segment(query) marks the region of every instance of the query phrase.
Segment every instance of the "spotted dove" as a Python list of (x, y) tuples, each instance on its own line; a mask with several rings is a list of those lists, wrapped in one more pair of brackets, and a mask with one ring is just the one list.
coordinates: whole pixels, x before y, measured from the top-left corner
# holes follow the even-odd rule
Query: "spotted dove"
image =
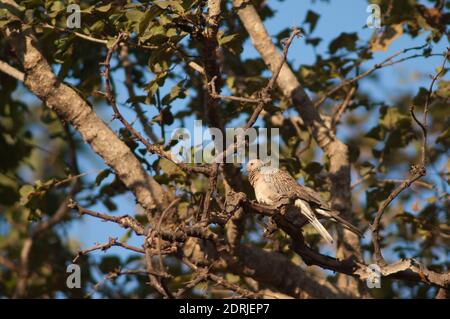
[(260, 160), (250, 160), (247, 167), (250, 182), (254, 189), (256, 198), (259, 203), (269, 205), (276, 205), (281, 198), (286, 196), (294, 199), (294, 206), (295, 214), (299, 213), (305, 217), (325, 240), (332, 244), (333, 240), (332, 237), (318, 219), (318, 217), (330, 219), (340, 224), (344, 227), (362, 237), (362, 233), (354, 226), (347, 221), (340, 217), (338, 212), (332, 209), (326, 202), (322, 200), (319, 194), (310, 188), (299, 184), (290, 174), (283, 170), (267, 166)]

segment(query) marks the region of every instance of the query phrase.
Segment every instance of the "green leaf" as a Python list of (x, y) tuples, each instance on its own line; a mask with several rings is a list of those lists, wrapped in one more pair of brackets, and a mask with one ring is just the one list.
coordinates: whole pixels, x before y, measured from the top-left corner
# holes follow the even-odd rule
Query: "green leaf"
[(98, 20), (91, 26), (86, 30), (91, 34), (92, 33), (102, 33), (103, 29), (104, 31), (105, 23), (103, 21), (99, 20)]
[(152, 11), (152, 8), (160, 8), (153, 6), (152, 7), (151, 9), (146, 11), (141, 17), (138, 24), (138, 34), (141, 35), (150, 27), (153, 25), (152, 20), (155, 17), (153, 13), (154, 13), (155, 10)]
[(450, 97), (450, 81), (445, 80), (441, 80), (438, 85), (438, 89), (436, 92), (437, 95), (444, 98), (449, 99)]
[(379, 141), (383, 141), (385, 137), (386, 133), (384, 127), (380, 126), (375, 126), (377, 127), (373, 127), (365, 136), (365, 137), (372, 138)]
[(436, 138), (436, 143), (440, 143), (444, 145), (450, 145), (450, 128), (448, 127), (445, 131)]
[(134, 9), (133, 9), (126, 12), (125, 15), (128, 21), (127, 26), (131, 28), (132, 28), (132, 30), (138, 33), (139, 33), (139, 22), (143, 19), (144, 13), (144, 12)]
[(161, 158), (158, 162), (158, 166), (163, 172), (169, 176), (178, 175), (185, 175), (185, 173), (174, 163), (164, 158)]
[(116, 41), (118, 39), (112, 38), (108, 40), (106, 45), (108, 49), (111, 49)]
[(305, 23), (309, 24), (309, 33), (312, 33), (314, 30), (320, 17), (320, 15), (319, 15), (313, 11), (309, 10), (308, 9), (304, 22)]
[(102, 203), (106, 206), (109, 211), (113, 211), (117, 210), (117, 206), (110, 198), (106, 198)]
[(140, 103), (145, 104), (146, 104), (147, 95), (138, 95), (136, 96), (131, 97), (126, 100), (126, 103), (132, 104), (132, 105)]
[(304, 41), (308, 44), (310, 44), (314, 47), (318, 46), (322, 40), (321, 38), (309, 38)]
[(178, 98), (182, 98), (186, 97), (185, 91), (184, 88), (185, 81), (184, 80), (177, 83), (177, 84), (172, 87), (170, 93), (164, 96), (161, 101), (163, 105), (168, 105), (176, 99)]
[[(139, 40), (140, 42), (144, 42), (149, 41), (153, 44), (163, 44), (167, 39), (166, 31), (164, 27), (160, 25), (155, 25), (149, 28), (148, 28), (140, 35)], [(158, 51), (161, 52), (161, 50)]]
[(108, 4), (101, 6), (95, 8), (96, 11), (101, 12), (108, 12), (111, 8), (111, 3), (108, 3)]
[(357, 145), (353, 144), (349, 144), (348, 146), (349, 150), (349, 158), (351, 163), (355, 163), (359, 157), (360, 155), (360, 147)]
[(348, 51), (354, 51), (356, 48), (356, 42), (358, 39), (358, 37), (356, 33), (349, 33), (343, 32), (329, 44), (329, 47), (330, 53), (334, 54), (338, 50), (344, 48)]
[(432, 204), (433, 203), (434, 203), (439, 199), (435, 196), (432, 196), (427, 198), (427, 202)]
[(28, 201), (30, 196), (35, 190), (35, 189), (32, 185), (28, 184), (24, 185), (19, 189), (20, 198), (21, 196), (20, 203), (22, 205), (26, 205), (26, 204)]
[(14, 21), (15, 20), (10, 19), (12, 20), (2, 20), (4, 19), (0, 20), (0, 28), (2, 28), (6, 26), (10, 23)]
[(99, 266), (99, 269), (104, 273), (108, 273), (113, 271), (119, 268), (121, 264), (119, 257), (115, 256), (107, 256), (103, 257), (101, 262)]
[(392, 130), (403, 125), (407, 123), (409, 124), (410, 122), (410, 118), (406, 115), (401, 113), (397, 108), (390, 107), (386, 109), (386, 113), (382, 116), (382, 118), (379, 122), (385, 127), (389, 130)]
[(31, 221), (38, 221), (42, 219), (42, 211), (39, 209), (33, 209), (29, 210), (28, 220)]
[(172, 108), (169, 105), (161, 110), (161, 124), (169, 125), (173, 124), (174, 120), (174, 117), (170, 109)]
[(129, 230), (121, 237), (119, 241), (122, 243), (124, 243), (128, 241), (132, 236), (134, 232), (131, 229)]
[(419, 106), (424, 105), (426, 100), (426, 97), (428, 93), (428, 90), (422, 87), (421, 87), (416, 95), (413, 100), (413, 104)]
[(162, 9), (167, 9), (170, 7), (176, 12), (180, 14), (184, 13), (185, 10), (181, 4), (181, 2), (172, 0), (173, 1), (155, 1), (154, 4)]
[(154, 80), (153, 80), (149, 82), (149, 83), (146, 87), (146, 91), (147, 91), (149, 96), (152, 97), (155, 95), (159, 87), (158, 82)]
[(54, 1), (48, 11), (49, 11), (47, 15), (52, 18), (55, 18), (61, 11), (65, 11), (66, 7), (63, 2), (59, 1)]
[(97, 176), (95, 180), (96, 185), (100, 185), (103, 180), (109, 176), (112, 172), (110, 169), (104, 169), (106, 170), (102, 170)]
[(218, 40), (219, 45), (222, 46), (232, 41), (238, 37), (240, 35), (236, 34), (230, 34), (232, 35), (223, 36), (225, 37), (220, 37)]
[(372, 51), (387, 51), (390, 45), (398, 38), (403, 34), (403, 29), (402, 24), (399, 24), (395, 25), (388, 25), (385, 29), (382, 34), (377, 36), (372, 39), (371, 47)]
[(312, 176), (317, 174), (321, 172), (323, 167), (322, 166), (320, 163), (316, 162), (310, 162), (312, 163), (308, 163), (306, 167), (305, 166), (304, 171), (308, 173), (308, 175), (310, 175)]

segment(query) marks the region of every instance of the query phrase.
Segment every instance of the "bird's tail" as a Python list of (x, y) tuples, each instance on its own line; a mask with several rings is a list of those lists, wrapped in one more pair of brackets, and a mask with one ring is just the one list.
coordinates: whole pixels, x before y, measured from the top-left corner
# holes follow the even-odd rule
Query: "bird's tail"
[(346, 220), (339, 216), (339, 213), (332, 211), (326, 211), (322, 209), (316, 209), (317, 212), (325, 216), (329, 217), (333, 219), (337, 222), (341, 224), (347, 229), (351, 231), (361, 237), (363, 237), (363, 233), (356, 227)]
[(296, 205), (300, 209), (301, 213), (305, 216), (312, 225), (319, 233), (323, 238), (331, 244), (333, 243), (333, 239), (326, 229), (324, 227), (320, 222), (315, 215), (313, 211), (308, 203), (298, 198), (295, 202), (295, 207)]

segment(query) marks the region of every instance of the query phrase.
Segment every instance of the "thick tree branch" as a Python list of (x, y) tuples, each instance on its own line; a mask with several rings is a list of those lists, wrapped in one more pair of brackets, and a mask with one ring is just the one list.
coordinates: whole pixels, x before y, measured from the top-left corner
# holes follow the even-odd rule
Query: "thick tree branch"
[(50, 108), (55, 111), (62, 120), (71, 123), (81, 136), (104, 161), (109, 166), (114, 169), (120, 179), (133, 193), (140, 204), (146, 209), (153, 209), (162, 204), (165, 197), (163, 188), (150, 176), (146, 174), (140, 163), (130, 150), (95, 113), (90, 105), (70, 87), (60, 82), (52, 71), (50, 66), (38, 48), (38, 42), (31, 29), (23, 30), (7, 28), (7, 39), (14, 49), (25, 70), (25, 85)]
[[(313, 265), (357, 278), (362, 282), (369, 278), (372, 272), (368, 265), (353, 258), (340, 259), (324, 255), (317, 252), (312, 249), (305, 243), (300, 229), (294, 225), (289, 216), (285, 214), (284, 209), (285, 205), (289, 205), (290, 199), (288, 198), (275, 207), (258, 204), (248, 200), (245, 194), (241, 193), (235, 195), (237, 199), (236, 205), (245, 207), (247, 211), (254, 213), (272, 217), (276, 222), (279, 228), (285, 232), (291, 237), (292, 243), (291, 247), (304, 261), (308, 265)], [(403, 259), (397, 263), (380, 265), (381, 276), (394, 279), (426, 283), (424, 284), (431, 285), (446, 289), (450, 288), (450, 272), (440, 273), (428, 269), (413, 259)]]
[[(107, 165), (114, 169), (120, 179), (133, 193), (140, 204), (146, 209), (153, 209), (164, 204), (165, 198), (163, 188), (150, 176), (146, 174), (138, 160), (130, 150), (95, 113), (90, 105), (70, 87), (60, 82), (52, 71), (50, 66), (38, 48), (38, 41), (33, 33), (32, 29), (22, 30), (8, 28), (6, 32), (7, 38), (22, 64), (25, 71), (25, 85), (50, 108), (55, 111), (63, 121), (71, 123), (96, 153), (102, 157)], [(11, 0), (2, 0), (8, 5), (17, 5)]]

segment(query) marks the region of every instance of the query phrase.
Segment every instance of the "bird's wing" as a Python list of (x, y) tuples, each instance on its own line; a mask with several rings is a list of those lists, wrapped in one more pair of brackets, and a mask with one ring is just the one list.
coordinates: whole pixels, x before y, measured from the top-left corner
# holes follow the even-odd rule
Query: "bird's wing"
[(320, 194), (315, 191), (312, 189), (306, 186), (300, 185), (299, 184), (296, 190), (298, 194), (299, 193), (303, 194), (303, 199), (304, 199), (311, 203), (315, 204), (321, 208), (326, 210), (330, 210), (331, 208), (328, 203), (323, 200)]
[(314, 204), (321, 207), (325, 209), (329, 209), (328, 204), (323, 201), (318, 193), (313, 190), (312, 189), (302, 185), (299, 185), (295, 179), (290, 174), (283, 170), (275, 168), (268, 168), (261, 172), (263, 178), (266, 183), (272, 184), (278, 193), (289, 196), (294, 195), (300, 199), (302, 199), (314, 205)]
[(284, 194), (288, 195), (291, 191), (292, 192), (294, 188), (298, 186), (296, 180), (286, 172), (282, 170), (275, 168), (267, 168), (261, 171), (264, 182), (272, 185), (278, 194)]

